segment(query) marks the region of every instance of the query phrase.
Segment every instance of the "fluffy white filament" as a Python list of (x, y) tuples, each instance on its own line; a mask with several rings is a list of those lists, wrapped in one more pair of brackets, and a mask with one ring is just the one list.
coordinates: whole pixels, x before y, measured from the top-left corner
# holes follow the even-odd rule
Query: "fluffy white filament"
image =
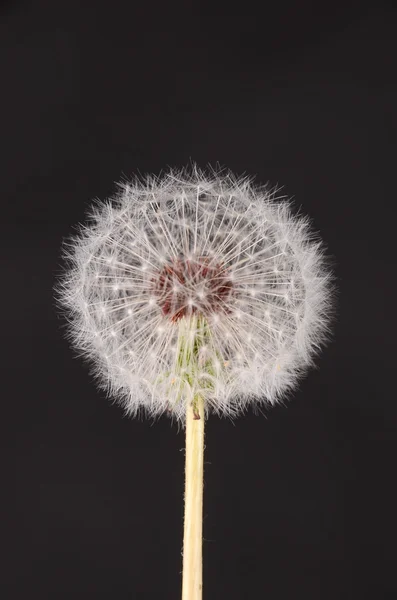
[(183, 422), (187, 404), (199, 396), (204, 397), (206, 414), (212, 410), (219, 414), (233, 416), (244, 410), (248, 404), (274, 403), (293, 387), (309, 365), (326, 338), (330, 300), (330, 274), (325, 265), (321, 244), (310, 231), (307, 219), (292, 216), (287, 202), (276, 199), (274, 191), (253, 185), (251, 180), (223, 172), (204, 173), (195, 167), (190, 170), (172, 170), (158, 178), (152, 177), (121, 184), (116, 198), (92, 208), (89, 223), (64, 247), (67, 267), (58, 288), (58, 298), (68, 317), (70, 336), (75, 346), (91, 359), (100, 382), (133, 416), (143, 407), (151, 417), (165, 412)]

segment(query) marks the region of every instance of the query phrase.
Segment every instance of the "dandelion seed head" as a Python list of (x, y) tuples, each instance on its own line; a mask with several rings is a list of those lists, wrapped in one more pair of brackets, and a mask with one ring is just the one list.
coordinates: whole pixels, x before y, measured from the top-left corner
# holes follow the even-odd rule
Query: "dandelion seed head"
[(332, 280), (320, 241), (312, 232), (306, 218), (293, 216), (289, 203), (276, 197), (276, 191), (224, 171), (204, 173), (194, 166), (191, 170), (171, 170), (160, 177), (150, 176), (123, 184), (114, 198), (91, 209), (90, 221), (65, 247), (66, 270), (57, 287), (57, 300), (67, 314), (70, 337), (74, 344), (91, 362), (100, 383), (133, 415), (144, 408), (151, 417), (166, 412), (183, 423), (187, 405), (197, 395), (204, 397), (206, 413), (235, 416), (250, 404), (274, 404), (293, 389), (327, 339), (332, 303)]

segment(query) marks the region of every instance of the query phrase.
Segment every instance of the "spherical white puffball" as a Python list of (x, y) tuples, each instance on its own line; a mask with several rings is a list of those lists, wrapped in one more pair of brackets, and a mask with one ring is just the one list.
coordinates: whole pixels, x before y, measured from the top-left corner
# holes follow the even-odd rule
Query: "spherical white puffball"
[(134, 416), (143, 407), (151, 417), (165, 412), (183, 423), (188, 403), (200, 396), (204, 399), (206, 411), (234, 417), (250, 405), (273, 404), (293, 388), (327, 338), (332, 294), (331, 277), (320, 242), (312, 233), (306, 218), (292, 216), (288, 202), (276, 198), (274, 190), (254, 185), (251, 179), (234, 177), (231, 172), (202, 172), (195, 166), (190, 170), (171, 170), (159, 177), (150, 176), (119, 185), (119, 192), (114, 198), (91, 209), (90, 220), (64, 247), (66, 268), (57, 286), (57, 298), (67, 317), (70, 337), (74, 344), (91, 362), (100, 383)]

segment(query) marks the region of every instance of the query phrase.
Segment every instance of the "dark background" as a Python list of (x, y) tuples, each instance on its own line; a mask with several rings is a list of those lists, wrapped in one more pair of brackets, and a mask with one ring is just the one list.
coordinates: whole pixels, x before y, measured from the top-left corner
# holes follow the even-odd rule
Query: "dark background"
[(5, 559), (2, 563), (2, 598), (47, 598), (172, 599), (180, 597), (183, 500), (184, 436), (165, 416), (157, 422), (129, 420), (95, 388), (87, 368), (69, 349), (54, 307), (52, 287), (60, 265), (59, 250), (62, 238), (82, 219), (91, 200), (112, 194), (120, 177), (186, 165), (192, 159), (202, 166), (219, 162), (239, 174), (257, 175), (257, 181), (279, 184), (314, 221), (335, 260), (340, 302), (333, 341), (287, 406), (280, 406), (259, 417), (251, 413), (233, 423), (214, 417), (208, 421), (206, 439), (204, 547), (204, 599), (390, 599), (396, 597), (396, 478), (395, 321), (395, 235), (397, 106), (396, 49), (397, 10), (392, 2), (280, 2), (259, 8), (252, 2), (223, 6), (209, 2), (107, 2), (37, 1), (2, 4), (0, 25), (2, 225), (1, 229), (3, 344), (2, 455), (8, 459), (1, 476), (3, 498), (11, 502), (2, 513)]

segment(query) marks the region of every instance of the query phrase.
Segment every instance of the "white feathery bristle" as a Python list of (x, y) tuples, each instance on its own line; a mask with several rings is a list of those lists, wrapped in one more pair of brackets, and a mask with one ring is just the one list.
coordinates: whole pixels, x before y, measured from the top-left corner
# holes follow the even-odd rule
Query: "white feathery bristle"
[(151, 176), (121, 184), (115, 198), (92, 208), (89, 221), (65, 246), (66, 269), (57, 287), (57, 297), (68, 318), (69, 334), (74, 344), (92, 363), (99, 380), (132, 416), (143, 407), (151, 417), (165, 412), (183, 423), (187, 407), (199, 394), (204, 398), (206, 411), (234, 417), (250, 405), (273, 404), (293, 388), (327, 338), (332, 301), (332, 279), (320, 242), (310, 230), (308, 219), (293, 216), (288, 202), (276, 197), (276, 190), (254, 185), (250, 179), (236, 177), (225, 171), (205, 173), (195, 166), (190, 170), (171, 170), (160, 177)]

